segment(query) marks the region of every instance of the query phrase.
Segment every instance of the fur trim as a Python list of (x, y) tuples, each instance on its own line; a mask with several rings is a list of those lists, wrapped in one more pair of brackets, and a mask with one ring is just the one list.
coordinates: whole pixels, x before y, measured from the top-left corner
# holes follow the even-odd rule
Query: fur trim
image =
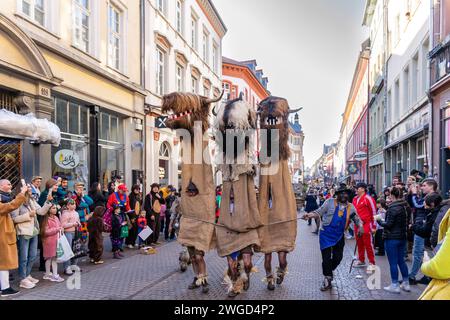
[(201, 286), (207, 283), (208, 277), (207, 275), (201, 275), (201, 274), (197, 276), (196, 284), (197, 286)]
[(277, 268), (276, 272), (277, 276), (277, 277), (282, 276), (286, 276), (288, 274), (288, 270), (287, 268), (285, 269), (284, 270), (278, 267)]

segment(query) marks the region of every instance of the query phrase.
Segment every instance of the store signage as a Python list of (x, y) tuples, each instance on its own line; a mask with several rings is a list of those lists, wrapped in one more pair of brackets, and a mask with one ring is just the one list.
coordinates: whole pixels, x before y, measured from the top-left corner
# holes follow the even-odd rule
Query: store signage
[(367, 153), (365, 152), (357, 152), (356, 154), (355, 152), (353, 159), (354, 157), (354, 160), (358, 161), (362, 161), (367, 160)]
[(348, 173), (351, 175), (357, 174), (358, 172), (358, 167), (356, 163), (349, 163), (347, 169)]
[(78, 155), (74, 153), (74, 151), (66, 149), (62, 149), (64, 150), (60, 150), (55, 154), (54, 159), (56, 164), (60, 167), (64, 169), (72, 169), (76, 168), (79, 164), (80, 163), (80, 159)]
[(156, 117), (155, 124), (156, 128), (162, 129), (167, 128), (166, 122), (168, 118), (169, 117), (162, 116), (157, 118)]

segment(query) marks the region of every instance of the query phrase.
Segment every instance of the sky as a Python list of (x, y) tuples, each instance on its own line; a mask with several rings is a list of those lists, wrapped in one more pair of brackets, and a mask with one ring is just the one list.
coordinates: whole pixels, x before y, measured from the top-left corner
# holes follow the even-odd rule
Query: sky
[(223, 55), (234, 60), (245, 60), (256, 59), (259, 67), (269, 79), (268, 89), (274, 95), (288, 99), (291, 108), (304, 107), (300, 114), (300, 121), (305, 134), (304, 154), (306, 167), (310, 166), (322, 155), (323, 145), (337, 142), (342, 118), (362, 42), (368, 37), (367, 28), (362, 27), (365, 0), (212, 0), (227, 27), (228, 31), (223, 40)]

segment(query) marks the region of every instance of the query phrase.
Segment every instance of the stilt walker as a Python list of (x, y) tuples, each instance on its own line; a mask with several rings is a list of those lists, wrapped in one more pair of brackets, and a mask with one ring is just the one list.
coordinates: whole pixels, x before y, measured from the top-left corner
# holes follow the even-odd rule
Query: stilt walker
[[(268, 147), (267, 155), (273, 159), (270, 163), (260, 163), (261, 170), (258, 205), (264, 226), (258, 230), (261, 243), (259, 250), (265, 254), (265, 266), (267, 285), (268, 290), (275, 290), (275, 282), (281, 286), (287, 272), (287, 254), (295, 249), (297, 230), (297, 210), (292, 183), (292, 178), (288, 166), (288, 161), (290, 154), (288, 143), (289, 130), (288, 115), (301, 109), (291, 110), (286, 99), (275, 97), (268, 97), (259, 104), (260, 128), (267, 131), (266, 139), (261, 139), (261, 148), (263, 153)], [(278, 252), (279, 266), (276, 272), (276, 280), (272, 270), (272, 256), (274, 252)], [(272, 140), (279, 148), (279, 156), (272, 154), (271, 146)], [(272, 135), (273, 130), (277, 130), (278, 134)]]
[[(215, 189), (213, 179), (213, 171), (208, 152), (202, 152), (209, 149), (208, 141), (203, 141), (203, 136), (209, 127), (209, 121), (210, 105), (221, 100), (222, 96), (216, 99), (212, 99), (189, 93), (171, 93), (163, 97), (162, 113), (169, 114), (166, 124), (169, 129), (185, 129), (190, 133), (190, 137), (183, 137), (181, 143), (182, 149), (184, 153), (181, 174), (182, 185), (181, 204), (182, 216), (180, 222), (180, 228), (178, 240), (182, 245), (187, 247), (195, 276), (193, 281), (188, 288), (192, 290), (202, 287), (202, 293), (207, 293), (209, 289), (206, 265), (204, 258), (205, 253), (215, 248), (215, 232), (214, 228), (215, 218)], [(199, 162), (194, 154), (200, 150), (201, 158)], [(196, 123), (202, 124), (198, 131), (194, 128)]]
[(228, 269), (225, 274), (225, 282), (228, 286), (228, 297), (235, 297), (244, 290), (248, 290), (250, 285), (250, 276), (253, 267), (252, 260), (254, 246), (260, 246), (257, 228), (261, 226), (261, 218), (259, 214), (256, 197), (254, 178), (256, 171), (255, 150), (253, 142), (255, 138), (256, 120), (256, 113), (249, 104), (244, 101), (242, 95), (237, 99), (226, 103), (220, 108), (216, 118), (216, 142), (219, 142), (218, 167), (222, 172), (223, 178), (223, 190), (220, 211), (220, 215), (216, 229), (218, 254), (222, 257), (227, 257)]

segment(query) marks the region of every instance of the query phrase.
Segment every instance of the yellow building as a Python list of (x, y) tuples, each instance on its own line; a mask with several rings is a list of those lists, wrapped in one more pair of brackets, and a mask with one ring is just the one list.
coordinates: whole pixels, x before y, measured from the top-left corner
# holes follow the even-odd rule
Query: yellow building
[(43, 143), (37, 143), (25, 135), (17, 134), (17, 129), (10, 132), (0, 131), (0, 178), (42, 176), (46, 179), (52, 176), (68, 176), (71, 185), (78, 180), (87, 184), (96, 181), (107, 182), (119, 175), (129, 185), (143, 179), (144, 141), (143, 130), (145, 91), (142, 87), (141, 75), (140, 0), (3, 0), (0, 9), (0, 109), (6, 109), (18, 114), (34, 113), (37, 118), (45, 118), (55, 123), (61, 130), (61, 142), (58, 147)]

